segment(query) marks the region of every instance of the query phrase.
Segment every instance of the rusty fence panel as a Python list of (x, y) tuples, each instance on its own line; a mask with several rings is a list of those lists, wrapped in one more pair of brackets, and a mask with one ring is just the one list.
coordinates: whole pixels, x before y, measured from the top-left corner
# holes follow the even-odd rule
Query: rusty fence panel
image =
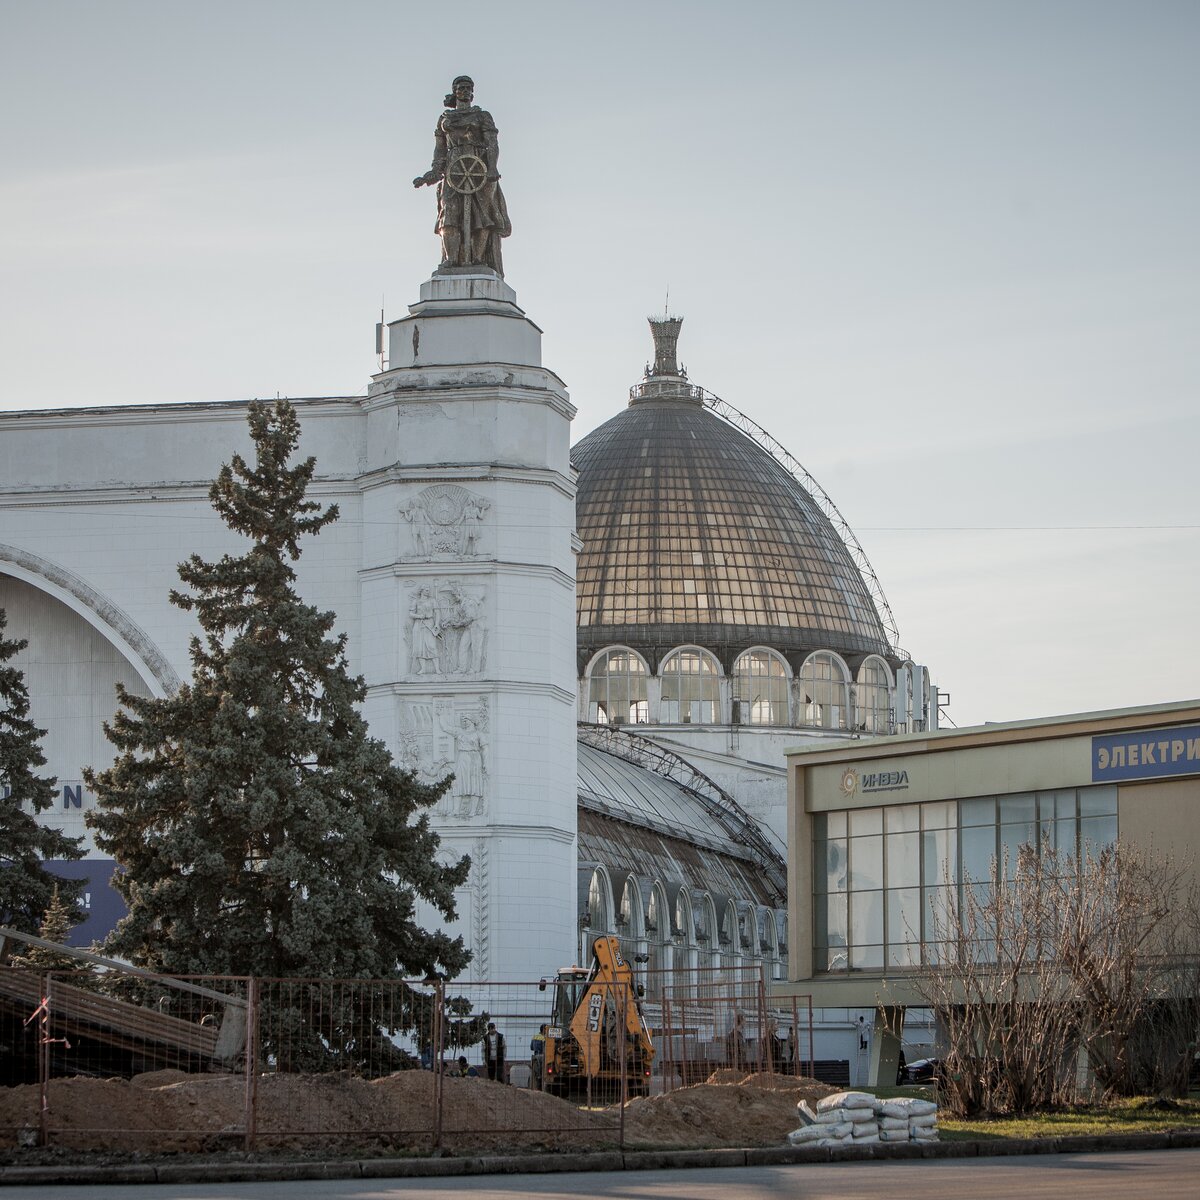
[(658, 1052), (656, 1067), (662, 1092), (706, 1081), (715, 1071), (727, 1070), (743, 1075), (763, 1073), (810, 1075), (813, 1061), (813, 1020), (810, 996), (771, 997), (763, 970), (757, 965), (720, 967), (673, 968), (646, 974), (646, 1013)]
[(465, 1028), (460, 1022), (443, 1061), (442, 1145), (451, 1150), (469, 1146), (506, 1144), (517, 1134), (521, 1145), (551, 1148), (591, 1148), (620, 1142), (620, 1119), (602, 1106), (621, 1095), (619, 1082), (614, 1096), (602, 1100), (599, 1088), (559, 1089), (559, 1077), (547, 1076), (545, 1053), (535, 1051), (534, 1040), (542, 1027), (554, 1024), (555, 987), (550, 983), (543, 991), (537, 983), (449, 983), (446, 991), (457, 993), (462, 1010), (472, 1014)]
[[(333, 980), (264, 980), (257, 983), (254, 1018), (257, 1030), (255, 1111), (246, 1121), (247, 1147), (307, 1143), (316, 1138), (365, 1139), (372, 1145), (428, 1150), (494, 1146), (591, 1146), (621, 1142), (622, 1114), (610, 1107), (630, 1090), (621, 1067), (624, 1025), (612, 1030), (611, 1067), (563, 1089), (545, 1073), (545, 1057), (533, 1045), (541, 1027), (554, 1021), (554, 984)], [(604, 992), (601, 1008), (618, 1013), (628, 999)]]
[[(574, 983), (129, 977), (101, 971), (51, 972), (0, 966), (0, 1145), (43, 1144), (118, 1150), (308, 1149), (325, 1138), (340, 1148), (412, 1151), (524, 1148), (585, 1149), (624, 1144), (625, 1100), (705, 1080), (713, 1071), (809, 1073), (812, 1059), (812, 1012), (806, 997), (772, 1001), (761, 972), (753, 968), (675, 970), (642, 980), (643, 998), (618, 985), (588, 987), (582, 975)], [(489, 1050), (489, 1022), (503, 1039), (503, 1061)], [(653, 1058), (643, 1055), (639, 1009), (652, 1042)]]
[[(7, 1051), (0, 1060), (0, 1129), (16, 1144), (95, 1146), (108, 1149), (198, 1149), (196, 1108), (206, 1109), (205, 1126), (226, 1130), (225, 1139), (240, 1137), (244, 1110), (244, 1047), (247, 1025), (246, 981), (234, 979), (139, 978), (101, 970), (54, 972), (0, 966), (0, 1039)], [(201, 1077), (210, 1083), (206, 1096), (182, 1095), (170, 1084)], [(33, 1126), (28, 1119), (29, 1098), (36, 1095), (37, 1113)], [(94, 1080), (109, 1081), (101, 1092)]]
[(432, 1149), (436, 1142), (437, 1083), (435, 1071), (420, 1069), (435, 1041), (441, 986), (394, 980), (262, 979), (254, 982), (250, 1071), (254, 1095), (245, 1120), (247, 1148), (300, 1147), (325, 1138), (343, 1145), (360, 1137), (377, 1146)]

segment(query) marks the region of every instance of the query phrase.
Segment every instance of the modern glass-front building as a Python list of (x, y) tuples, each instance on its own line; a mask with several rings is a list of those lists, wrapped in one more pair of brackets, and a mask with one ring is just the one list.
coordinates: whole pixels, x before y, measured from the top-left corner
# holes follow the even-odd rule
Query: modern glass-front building
[(896, 1029), (895, 1011), (920, 1003), (918, 975), (955, 951), (944, 942), (949, 907), (965, 903), (967, 889), (988, 889), (995, 871), (1010, 878), (1021, 853), (1074, 862), (1119, 840), (1169, 853), (1184, 865), (1200, 845), (1200, 700), (1179, 703), (794, 748), (788, 753), (789, 981), (781, 990), (811, 995), (816, 1006), (870, 1008), (888, 1016), (877, 1023), (872, 1067), (879, 1071), (878, 1051), (887, 1059), (887, 1028)]

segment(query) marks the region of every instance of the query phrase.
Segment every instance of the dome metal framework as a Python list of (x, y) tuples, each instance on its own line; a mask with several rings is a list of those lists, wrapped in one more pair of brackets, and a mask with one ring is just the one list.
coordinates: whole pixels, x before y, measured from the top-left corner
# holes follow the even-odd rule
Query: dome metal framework
[(818, 505), (834, 527), (867, 585), (877, 612), (887, 634), (892, 653), (898, 660), (906, 660), (910, 655), (900, 646), (898, 625), (877, 574), (852, 529), (832, 499), (805, 467), (789, 453), (785, 447), (766, 430), (728, 402), (700, 388), (705, 405), (746, 435), (768, 452), (796, 479)]
[(844, 517), (809, 473), (773, 438), (733, 406), (690, 382), (674, 355), (680, 320), (651, 318), (657, 355), (643, 382), (631, 389), (629, 407), (578, 442), (572, 456), (578, 469), (577, 528), (584, 545), (578, 563), (578, 650), (581, 676), (596, 651), (621, 643), (644, 653), (653, 669), (672, 648), (693, 644), (716, 652), (727, 673), (739, 652), (759, 644), (785, 653), (795, 665), (815, 649), (833, 650), (848, 658), (878, 653), (894, 663), (902, 660), (894, 619), (876, 575)]

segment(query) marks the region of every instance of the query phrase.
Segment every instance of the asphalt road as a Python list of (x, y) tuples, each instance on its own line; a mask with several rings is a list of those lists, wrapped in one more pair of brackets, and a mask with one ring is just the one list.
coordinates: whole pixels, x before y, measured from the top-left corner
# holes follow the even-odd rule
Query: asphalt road
[(442, 1179), (316, 1181), (212, 1184), (6, 1187), (3, 1200), (223, 1200), (399, 1200), (425, 1196), (456, 1200), (513, 1200), (525, 1196), (550, 1200), (772, 1200), (954, 1200), (1041, 1200), (1196, 1200), (1200, 1193), (1200, 1149), (1149, 1152), (1045, 1155), (1007, 1158), (879, 1162), (708, 1169), (495, 1176)]

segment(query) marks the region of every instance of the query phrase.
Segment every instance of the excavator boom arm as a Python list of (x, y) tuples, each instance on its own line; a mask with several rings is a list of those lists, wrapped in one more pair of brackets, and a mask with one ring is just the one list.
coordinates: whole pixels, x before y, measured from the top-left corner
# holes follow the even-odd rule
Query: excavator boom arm
[(578, 1045), (584, 1070), (589, 1075), (596, 1075), (603, 1067), (603, 1044), (606, 1016), (614, 1017), (607, 1031), (611, 1037), (619, 1035), (615, 1024), (623, 1014), (627, 1048), (639, 1048), (647, 1063), (654, 1057), (653, 1045), (638, 1002), (632, 969), (622, 954), (616, 937), (603, 936), (595, 939), (593, 946), (594, 961), (585, 992), (570, 1023), (570, 1029)]

